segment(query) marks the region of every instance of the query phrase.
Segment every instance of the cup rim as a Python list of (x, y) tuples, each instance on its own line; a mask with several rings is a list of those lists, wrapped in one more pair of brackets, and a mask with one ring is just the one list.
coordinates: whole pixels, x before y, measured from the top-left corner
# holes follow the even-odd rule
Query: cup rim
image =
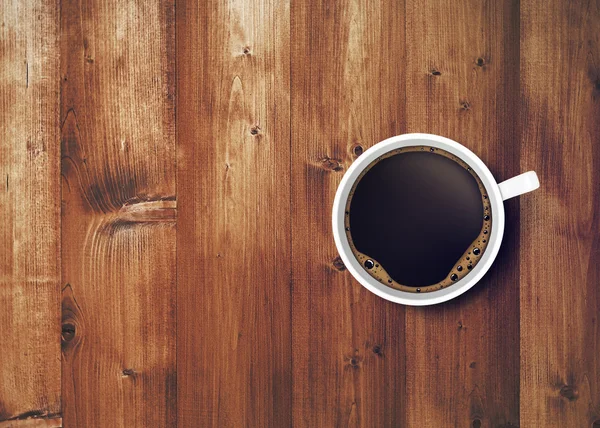
[[(374, 145), (357, 158), (344, 175), (337, 189), (332, 210), (332, 223), (334, 239), (338, 252), (347, 269), (359, 283), (373, 293), (389, 301), (412, 306), (421, 306), (437, 304), (456, 298), (474, 286), (487, 272), (497, 256), (502, 241), (505, 224), (504, 204), (498, 184), (489, 169), (478, 156), (461, 144), (448, 138), (432, 134), (412, 133), (391, 137)], [(415, 293), (398, 290), (381, 283), (368, 274), (352, 253), (344, 227), (345, 205), (351, 189), (357, 177), (373, 160), (392, 150), (415, 145), (423, 145), (442, 149), (460, 158), (468, 164), (480, 178), (487, 192), (494, 221), (486, 250), (479, 262), (470, 273), (452, 285), (440, 290), (423, 293)]]

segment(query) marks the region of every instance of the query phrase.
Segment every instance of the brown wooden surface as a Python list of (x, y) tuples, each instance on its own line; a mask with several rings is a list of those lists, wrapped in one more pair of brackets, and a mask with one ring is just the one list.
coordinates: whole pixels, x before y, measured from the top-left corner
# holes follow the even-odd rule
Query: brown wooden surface
[[(511, 0), (489, 2), (465, 1), (456, 7), (441, 9), (436, 2), (407, 0), (406, 15), (406, 101), (407, 132), (430, 132), (454, 139), (473, 151), (489, 166), (496, 179), (504, 180), (520, 173), (519, 160), (520, 145), (516, 123), (518, 115), (519, 3)], [(502, 247), (493, 267), (474, 289), (454, 301), (428, 308), (406, 308), (406, 417), (408, 426), (478, 426), (491, 427), (519, 425), (519, 239), (518, 231), (519, 198), (505, 203), (507, 226)]]
[(242, 0), (227, 2), (213, 1), (209, 2), (179, 1), (177, 7), (177, 27), (178, 241), (178, 421), (180, 426), (289, 426), (291, 417), (290, 244), (289, 43), (289, 4), (283, 0)]
[(29, 1), (7, 0), (0, 3), (0, 178), (0, 355), (0, 420), (37, 416), (51, 416), (60, 413), (60, 220), (59, 120), (58, 113), (59, 17), (53, 1)]
[[(600, 102), (600, 5), (594, 1), (539, 0), (461, 1), (274, 0), (176, 1), (27, 0), (0, 3), (0, 178), (0, 279), (0, 426), (114, 427), (158, 426), (573, 427), (600, 427)], [(507, 202), (505, 239), (494, 266), (475, 288), (452, 302), (429, 308), (402, 307), (373, 296), (354, 280), (338, 258), (330, 228), (332, 198), (344, 172), (361, 152), (384, 138), (407, 132), (431, 132), (453, 138), (477, 153), (500, 181), (527, 170), (537, 170), (543, 187), (536, 192)]]
[(66, 427), (172, 426), (176, 419), (176, 396), (175, 220), (174, 47), (174, 8), (172, 3), (155, 1), (121, 2), (63, 0), (61, 18), (62, 230), (63, 421)]
[(543, 3), (530, 0), (522, 0), (521, 5), (521, 34), (520, 83), (522, 98), (522, 142), (521, 169), (536, 169), (543, 185), (539, 192), (522, 199), (520, 296), (521, 330), (521, 396), (528, 399), (521, 401), (521, 426), (600, 427), (600, 4), (596, 2), (563, 2), (555, 0)]
[(345, 171), (359, 153), (381, 140), (404, 131), (404, 111), (403, 32), (389, 32), (390, 28), (402, 28), (403, 5), (387, 0), (367, 2), (340, 1), (330, 2), (315, 1), (293, 2), (291, 11), (292, 27), (291, 63), (292, 67), (291, 169), (292, 185), (292, 248), (293, 302), (292, 306), (293, 376), (293, 421), (295, 426), (389, 426), (404, 421), (404, 307), (380, 299), (358, 285), (340, 264), (331, 232), (331, 209), (336, 189)]
[(62, 418), (50, 417), (36, 417), (34, 418), (20, 419), (12, 420), (8, 420), (0, 422), (0, 428), (63, 428)]

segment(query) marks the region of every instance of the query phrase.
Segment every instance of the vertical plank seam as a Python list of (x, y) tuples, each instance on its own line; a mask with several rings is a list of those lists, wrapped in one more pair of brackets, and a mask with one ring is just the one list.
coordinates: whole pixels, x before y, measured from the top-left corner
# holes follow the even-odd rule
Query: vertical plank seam
[(289, 307), (289, 332), (290, 338), (289, 347), (290, 357), (289, 361), (290, 365), (290, 373), (289, 410), (289, 416), (290, 426), (294, 428), (294, 360), (294, 338), (293, 329), (294, 299), (293, 256), (294, 252), (293, 237), (293, 218), (292, 214), (294, 182), (292, 173), (293, 161), (293, 137), (292, 126), (293, 122), (292, 118), (293, 114), (293, 88), (292, 84), (293, 80), (292, 53), (292, 4), (294, 0), (290, 0), (288, 7), (289, 40), (290, 44), (288, 51), (289, 57), (289, 78), (288, 82), (289, 94), (289, 101), (288, 110), (289, 124), (288, 128), (289, 134), (289, 211), (289, 241), (290, 245), (289, 262)]
[[(407, 408), (407, 360), (407, 319), (408, 311), (406, 305), (403, 309), (404, 318), (403, 335), (403, 348), (404, 353), (403, 370), (403, 381), (401, 399), (401, 407), (403, 423), (404, 426), (408, 426), (408, 420), (406, 408)], [(407, 124), (408, 120), (407, 113), (407, 80), (408, 78), (406, 69), (403, 74), (404, 83), (403, 87), (404, 91), (403, 108), (404, 129), (401, 130), (401, 134), (407, 132)], [(404, 36), (403, 40), (404, 44), (404, 57), (406, 61), (407, 54), (407, 0), (404, 0), (404, 14), (403, 18)]]
[(174, 232), (175, 236), (175, 284), (173, 292), (174, 294), (175, 318), (174, 322), (175, 326), (175, 348), (174, 352), (175, 360), (175, 378), (174, 399), (175, 403), (174, 410), (174, 426), (178, 428), (179, 404), (178, 400), (179, 392), (178, 378), (179, 369), (178, 348), (179, 348), (178, 319), (178, 286), (179, 282), (178, 245), (179, 210), (178, 205), (178, 142), (178, 124), (177, 120), (178, 88), (177, 82), (178, 72), (178, 57), (177, 52), (178, 48), (177, 35), (177, 0), (173, 0), (173, 23), (174, 65), (173, 76), (173, 87), (174, 95), (173, 99), (174, 151), (174, 165), (175, 215), (175, 228)]
[[(517, 88), (515, 92), (512, 96), (516, 96), (519, 101), (516, 105), (517, 120), (516, 125), (516, 137), (519, 142), (518, 146), (519, 150), (518, 155), (518, 166), (517, 173), (521, 172), (522, 146), (522, 129), (523, 121), (521, 115), (521, 19), (521, 0), (516, 0), (516, 4), (518, 20), (518, 24), (517, 28), (518, 32), (517, 37), (518, 42), (517, 47), (517, 75), (516, 82)], [(518, 339), (518, 343), (519, 367), (517, 372), (518, 378), (516, 385), (517, 387), (517, 407), (519, 426), (523, 426), (521, 407), (521, 367), (522, 363), (521, 344), (521, 292), (521, 271), (522, 253), (518, 254), (519, 262), (517, 266), (518, 270), (518, 285), (516, 294), (517, 304)], [(518, 215), (518, 223), (517, 248), (521, 248), (521, 232), (522, 206), (520, 198), (518, 202), (519, 206), (517, 211)]]
[(57, 307), (59, 331), (58, 332), (60, 369), (60, 394), (59, 398), (60, 406), (60, 416), (61, 420), (60, 425), (64, 425), (62, 420), (64, 411), (63, 392), (63, 366), (62, 343), (62, 315), (63, 271), (62, 267), (63, 259), (62, 230), (63, 226), (62, 221), (63, 212), (62, 173), (62, 158), (63, 154), (62, 141), (62, 120), (61, 116), (62, 96), (62, 80), (61, 76), (62, 66), (62, 0), (55, 0), (58, 8), (57, 21), (56, 25), (57, 31), (56, 39), (57, 51), (57, 57), (56, 61), (58, 70), (56, 77), (58, 80), (58, 89), (57, 122), (58, 156), (57, 162), (59, 202), (58, 231), (58, 243), (59, 247), (58, 256), (58, 267), (59, 271), (58, 276), (58, 301)]

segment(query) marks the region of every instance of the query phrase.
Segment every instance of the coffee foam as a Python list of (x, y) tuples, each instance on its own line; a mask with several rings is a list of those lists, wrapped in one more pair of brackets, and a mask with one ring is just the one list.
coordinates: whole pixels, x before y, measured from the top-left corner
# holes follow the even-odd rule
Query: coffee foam
[[(442, 149), (426, 146), (411, 146), (401, 148), (388, 152), (371, 162), (360, 174), (355, 181), (350, 191), (345, 207), (345, 219), (344, 224), (349, 244), (355, 257), (367, 273), (380, 282), (392, 288), (403, 291), (420, 293), (436, 291), (453, 285), (468, 275), (482, 258), (487, 248), (492, 230), (492, 218), (491, 205), (485, 187), (477, 174), (473, 171), (471, 167), (460, 158)], [(373, 166), (382, 160), (398, 154), (412, 152), (425, 152), (429, 152), (433, 156), (443, 156), (454, 161), (470, 173), (475, 180), (481, 194), (484, 216), (481, 230), (479, 234), (466, 249), (443, 280), (434, 284), (416, 287), (404, 285), (393, 279), (376, 259), (360, 252), (353, 243), (350, 227), (350, 207), (357, 185)]]

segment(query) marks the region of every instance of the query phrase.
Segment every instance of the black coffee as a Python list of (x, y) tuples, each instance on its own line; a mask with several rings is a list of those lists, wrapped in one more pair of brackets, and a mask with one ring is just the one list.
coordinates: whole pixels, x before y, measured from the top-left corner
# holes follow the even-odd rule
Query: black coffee
[(420, 146), (403, 148), (387, 153), (373, 162), (365, 169), (352, 188), (346, 207), (346, 229), (351, 247), (357, 259), (374, 278), (390, 286), (404, 291), (423, 292), (432, 291), (451, 285), (469, 273), (481, 258), (487, 246), (492, 225), (491, 210), (485, 189), (479, 177), (462, 160), (441, 149)]

